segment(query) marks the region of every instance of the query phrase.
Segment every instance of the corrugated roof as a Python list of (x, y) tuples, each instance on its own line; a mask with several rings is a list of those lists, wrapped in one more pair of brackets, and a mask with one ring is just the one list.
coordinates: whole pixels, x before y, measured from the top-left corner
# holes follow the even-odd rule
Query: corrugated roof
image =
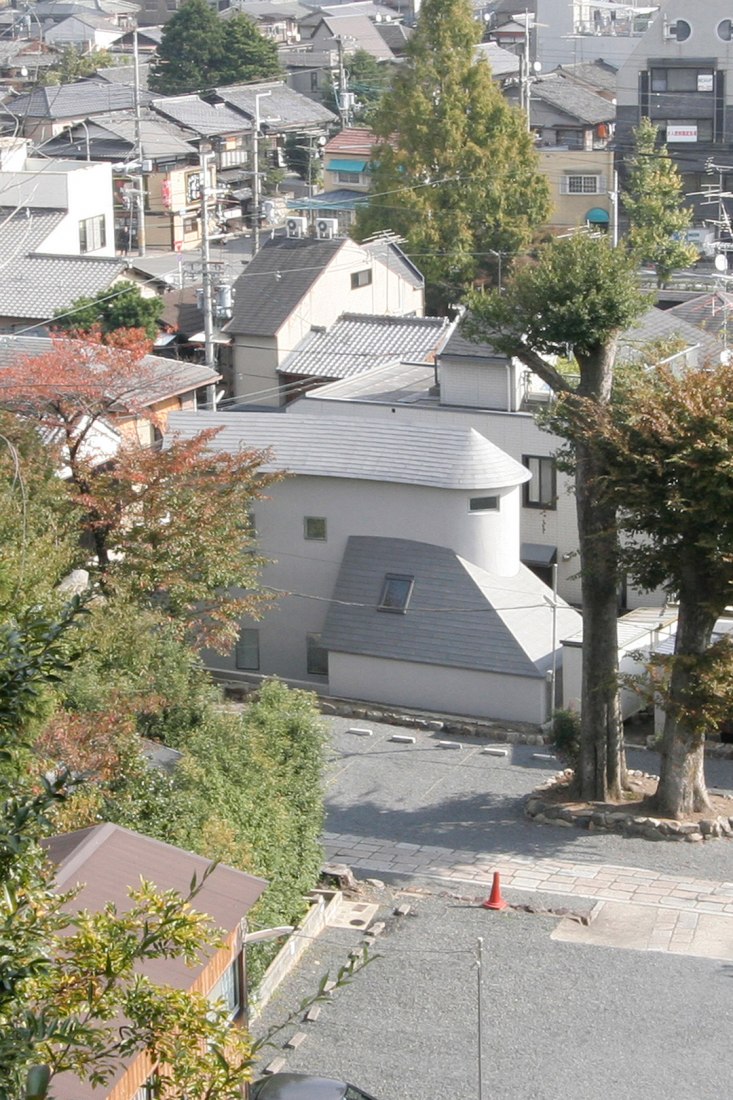
[(407, 359), (413, 362), (433, 362), (449, 324), (446, 318), (402, 317), (350, 314), (343, 314), (327, 332), (315, 334), (309, 337), (285, 359), (279, 370), (283, 374), (339, 379), (354, 376), (391, 362)]
[(346, 243), (344, 238), (327, 239), (274, 237), (266, 242), (234, 284), (234, 300), (232, 317), (225, 327), (225, 332), (273, 336)]
[(345, 154), (350, 154), (370, 159), (372, 147), (376, 142), (376, 138), (372, 131), (366, 128), (346, 128), (339, 133), (335, 135), (328, 141), (323, 150), (324, 158), (332, 155)]
[[(396, 660), (535, 678), (543, 678), (552, 661), (552, 614), (550, 590), (522, 565), (514, 577), (497, 577), (463, 560), (450, 548), (408, 540), (353, 535), (348, 541), (321, 636), (321, 644), (328, 650)], [(415, 577), (406, 614), (391, 614), (377, 609), (387, 572)], [(558, 600), (558, 635), (579, 628), (580, 615)]]
[(530, 478), (530, 471), (471, 428), (431, 426), (429, 433), (420, 425), (351, 417), (323, 418), (293, 412), (274, 417), (263, 413), (175, 412), (169, 418), (169, 432), (188, 438), (206, 428), (220, 428), (210, 445), (213, 450), (234, 453), (242, 448), (272, 448), (272, 458), (267, 464), (267, 469), (288, 471), (305, 476), (342, 478), (418, 485), (449, 489), (481, 490), (500, 489), (522, 484)]
[(393, 405), (397, 403), (428, 403), (434, 406), (440, 405), (438, 396), (430, 393), (435, 381), (435, 367), (401, 363), (397, 364), (392, 363), (381, 367), (376, 367), (367, 373), (325, 384), (309, 391), (300, 398), (297, 406), (300, 411), (301, 405), (323, 400), (383, 403)]
[(0, 283), (0, 316), (31, 319), (37, 321), (49, 320), (57, 311), (69, 308), (76, 299), (94, 295), (110, 286), (117, 276), (127, 268), (125, 259), (46, 255), (18, 256), (4, 271)]

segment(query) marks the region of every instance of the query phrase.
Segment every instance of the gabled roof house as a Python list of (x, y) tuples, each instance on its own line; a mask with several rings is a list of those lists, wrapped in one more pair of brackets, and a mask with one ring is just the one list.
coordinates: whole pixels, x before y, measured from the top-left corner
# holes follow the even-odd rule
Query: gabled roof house
[(381, 241), (360, 245), (348, 239), (331, 236), (323, 239), (309, 236), (276, 236), (266, 242), (234, 284), (233, 314), (224, 331), (233, 338), (233, 395), (239, 399), (278, 407), (286, 402), (287, 392), (282, 388), (280, 372), (288, 356), (301, 346), (301, 342), (316, 328), (327, 329), (348, 308), (348, 312), (421, 317), (424, 312), (424, 283), (421, 275), (395, 243)]
[[(141, 969), (153, 982), (183, 990), (195, 990), (215, 1000), (225, 1000), (235, 1023), (246, 1020), (244, 928), (245, 917), (267, 886), (265, 881), (219, 863), (212, 871), (210, 860), (110, 823), (106, 823), (51, 838), (43, 844), (55, 869), (56, 888), (63, 892), (79, 888), (67, 905), (68, 909), (98, 911), (112, 903), (121, 914), (132, 906), (128, 890), (139, 886), (141, 877), (162, 891), (173, 889), (186, 898), (194, 874), (201, 885), (192, 907), (210, 917), (213, 925), (224, 933), (222, 946), (202, 952), (196, 964), (189, 966), (181, 959), (162, 958), (146, 960)], [(152, 1079), (156, 1067), (144, 1051), (125, 1064), (120, 1063), (105, 1088), (95, 1088), (68, 1072), (53, 1077), (54, 1100), (130, 1100), (150, 1093), (146, 1086)]]
[(521, 488), (531, 473), (471, 427), (432, 425), (350, 417), (323, 418), (290, 411), (281, 416), (258, 413), (173, 414), (170, 430), (186, 438), (207, 427), (221, 429), (210, 443), (213, 450), (235, 451), (243, 447), (270, 448), (269, 468), (291, 473), (257, 504), (253, 517), (260, 553), (268, 560), (262, 583), (280, 596), (261, 621), (243, 622), (239, 642), (230, 655), (205, 654), (208, 665), (224, 680), (251, 679), (272, 675), (334, 695), (452, 713), (533, 722), (545, 721), (551, 707), (547, 676), (559, 654), (558, 637), (578, 630), (579, 614), (559, 600), (553, 619), (552, 592), (520, 562), (519, 519)]

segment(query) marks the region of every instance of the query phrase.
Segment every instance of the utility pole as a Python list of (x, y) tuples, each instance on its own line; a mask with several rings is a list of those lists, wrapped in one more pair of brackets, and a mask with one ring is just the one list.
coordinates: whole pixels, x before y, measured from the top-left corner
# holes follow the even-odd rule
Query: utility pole
[(523, 87), (523, 104), (526, 115), (527, 129), (531, 131), (530, 108), (530, 49), (529, 26), (529, 12), (525, 8), (524, 17), (524, 32), (523, 51), (521, 67), (521, 75)]
[(134, 30), (133, 39), (134, 74), (134, 119), (135, 151), (138, 167), (135, 190), (137, 214), (137, 234), (138, 256), (144, 256), (146, 248), (145, 217), (145, 183), (143, 171), (143, 151), (141, 129), (140, 91), (138, 33), (137, 25)]
[(255, 93), (255, 108), (253, 142), (253, 180), (252, 191), (253, 195), (252, 256), (256, 255), (259, 250), (260, 238), (260, 214), (261, 194), (259, 160), (260, 115), (260, 99), (271, 95), (271, 90)]
[[(209, 164), (214, 155), (210, 145), (202, 141), (199, 148), (199, 161), (201, 181), (200, 197), (201, 207), (201, 246), (204, 326), (204, 343), (205, 365), (213, 370), (217, 368), (215, 352), (213, 314), (212, 277), (210, 254), (209, 215)], [(216, 409), (216, 386), (212, 385), (207, 388), (208, 405), (212, 409)]]
[(336, 39), (338, 49), (339, 81), (338, 104), (340, 124), (342, 130), (350, 124), (351, 118), (351, 110), (348, 89), (348, 79), (345, 66), (343, 37), (339, 35)]

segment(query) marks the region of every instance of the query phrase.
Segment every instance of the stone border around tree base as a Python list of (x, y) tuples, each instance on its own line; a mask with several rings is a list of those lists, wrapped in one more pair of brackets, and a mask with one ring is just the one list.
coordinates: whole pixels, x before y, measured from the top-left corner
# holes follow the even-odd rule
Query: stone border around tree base
[[(538, 824), (581, 828), (589, 831), (610, 832), (653, 840), (685, 841), (692, 843), (723, 837), (728, 838), (733, 837), (733, 817), (702, 818), (695, 822), (677, 822), (673, 820), (632, 814), (621, 810), (594, 809), (588, 807), (576, 808), (543, 798), (542, 793), (553, 790), (572, 775), (572, 770), (566, 768), (536, 788), (528, 798), (525, 808), (525, 814)], [(659, 778), (640, 771), (631, 771), (630, 775), (639, 778)]]

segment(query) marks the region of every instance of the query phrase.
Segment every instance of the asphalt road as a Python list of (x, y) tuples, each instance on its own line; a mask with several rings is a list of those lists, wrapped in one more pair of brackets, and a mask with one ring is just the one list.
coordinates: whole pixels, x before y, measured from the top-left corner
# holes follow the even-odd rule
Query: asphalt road
[[(406, 1100), (435, 1095), (464, 1100), (479, 1098), (477, 1067), (478, 998), (475, 960), (478, 936), (484, 937), (484, 981), (482, 1002), (483, 1100), (724, 1100), (730, 1095), (733, 1058), (729, 1037), (733, 1016), (733, 967), (717, 962), (650, 952), (626, 951), (557, 942), (549, 938), (558, 919), (521, 913), (487, 913), (467, 900), (434, 893), (404, 899), (385, 890), (382, 914), (391, 914), (396, 901), (407, 900), (414, 908), (408, 917), (387, 916), (387, 928), (374, 947), (377, 956), (347, 987), (334, 992), (316, 1022), (289, 1026), (268, 1049), (261, 1064), (284, 1053), (288, 1070), (340, 1077), (359, 1085), (381, 1100)], [(315, 943), (294, 975), (288, 978), (254, 1029), (259, 1033), (315, 989), (322, 973), (335, 972), (358, 937), (353, 930), (328, 929)], [(283, 1042), (297, 1029), (307, 1035), (296, 1051), (282, 1051)]]
[[(488, 853), (654, 868), (667, 873), (733, 881), (733, 841), (718, 840), (696, 845), (661, 841), (656, 843), (638, 838), (538, 825), (523, 817), (523, 802), (532, 789), (559, 768), (558, 763), (533, 760), (537, 747), (507, 744), (508, 756), (503, 758), (481, 754), (486, 740), (467, 739), (459, 751), (439, 748), (441, 734), (333, 717), (329, 721), (333, 737), (327, 777), (327, 829), (331, 832)], [(709, 786), (733, 791), (733, 761), (710, 759), (706, 767)], [(629, 752), (629, 767), (656, 773), (658, 757), (644, 750)], [(416, 736), (415, 745), (395, 744), (388, 739), (394, 734)], [(346, 732), (352, 726), (372, 728), (372, 737), (358, 737)]]

